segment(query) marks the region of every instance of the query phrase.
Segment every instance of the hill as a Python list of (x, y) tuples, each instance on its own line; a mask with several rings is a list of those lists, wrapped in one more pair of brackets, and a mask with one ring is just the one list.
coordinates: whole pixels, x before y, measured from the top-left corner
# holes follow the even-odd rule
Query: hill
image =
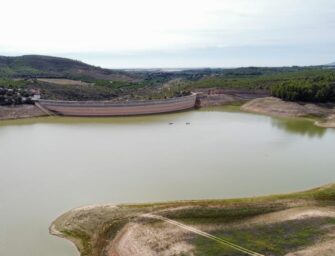
[(92, 79), (103, 79), (112, 80), (131, 81), (136, 80), (136, 77), (128, 73), (118, 70), (105, 69), (87, 64), (80, 61), (65, 58), (37, 55), (23, 55), (25, 56), (12, 57), (0, 56), (0, 77), (15, 78), (34, 78), (38, 77), (49, 78), (60, 78), (83, 79), (87, 80)]
[(185, 91), (210, 88), (242, 90), (263, 90), (285, 100), (320, 101), (325, 102), (334, 100), (335, 70), (332, 66), (284, 67), (254, 67), (228, 68), (208, 68), (167, 70), (161, 69), (147, 70), (143, 69), (125, 70), (107, 69), (90, 65), (79, 61), (65, 58), (37, 55), (26, 55), (15, 57), (0, 56), (0, 87), (9, 88), (40, 89), (42, 98), (51, 99), (76, 100), (101, 100), (124, 97), (129, 98), (149, 99), (173, 97)]

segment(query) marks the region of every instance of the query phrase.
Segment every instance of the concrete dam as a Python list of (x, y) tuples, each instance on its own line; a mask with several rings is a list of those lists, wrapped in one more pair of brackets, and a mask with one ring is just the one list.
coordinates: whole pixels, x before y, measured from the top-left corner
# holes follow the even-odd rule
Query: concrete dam
[(191, 95), (179, 97), (157, 100), (131, 101), (118, 102), (104, 101), (72, 101), (50, 100), (40, 100), (37, 102), (40, 106), (53, 113), (58, 115), (67, 116), (101, 117), (114, 116), (126, 116), (143, 115), (164, 113), (180, 111), (194, 108), (196, 105), (197, 94), (193, 93)]

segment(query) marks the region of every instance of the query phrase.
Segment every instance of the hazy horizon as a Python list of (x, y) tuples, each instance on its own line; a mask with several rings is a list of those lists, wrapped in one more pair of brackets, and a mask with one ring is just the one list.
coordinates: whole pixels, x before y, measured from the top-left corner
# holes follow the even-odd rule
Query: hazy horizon
[[(26, 1), (18, 0), (5, 0), (2, 4), (3, 13), (0, 17), (1, 24), (11, 24), (2, 28), (2, 38), (0, 42), (0, 55), (13, 56), (31, 54), (38, 54), (72, 58), (94, 65), (109, 68), (187, 68), (218, 67), (223, 68), (253, 66), (302, 66), (327, 64), (335, 61), (335, 1), (329, 0), (280, 0), (276, 1), (258, 0), (253, 1), (235, 0), (156, 1), (152, 0), (132, 1), (113, 1), (101, 0), (97, 2), (83, 1), (79, 2), (60, 0), (56, 2), (50, 2), (39, 0)], [(21, 18), (14, 20), (13, 14)]]

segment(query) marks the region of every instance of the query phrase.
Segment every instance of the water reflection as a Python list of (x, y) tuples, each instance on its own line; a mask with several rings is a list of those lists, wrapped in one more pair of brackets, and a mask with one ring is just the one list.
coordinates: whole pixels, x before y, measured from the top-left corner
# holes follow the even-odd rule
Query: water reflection
[(296, 134), (304, 136), (308, 136), (310, 138), (321, 138), (326, 134), (327, 130), (327, 128), (325, 128), (317, 127), (313, 122), (308, 120), (295, 118), (295, 119), (273, 118), (272, 117), (271, 123), (272, 127), (278, 128), (292, 134)]

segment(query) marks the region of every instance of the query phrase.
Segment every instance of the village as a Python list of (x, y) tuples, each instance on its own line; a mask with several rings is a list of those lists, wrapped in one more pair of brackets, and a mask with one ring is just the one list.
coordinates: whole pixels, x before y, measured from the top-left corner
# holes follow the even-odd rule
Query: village
[(6, 88), (0, 87), (0, 105), (5, 106), (15, 105), (28, 104), (34, 104), (34, 101), (38, 100), (40, 97), (40, 91), (37, 89), (24, 89), (10, 88)]

